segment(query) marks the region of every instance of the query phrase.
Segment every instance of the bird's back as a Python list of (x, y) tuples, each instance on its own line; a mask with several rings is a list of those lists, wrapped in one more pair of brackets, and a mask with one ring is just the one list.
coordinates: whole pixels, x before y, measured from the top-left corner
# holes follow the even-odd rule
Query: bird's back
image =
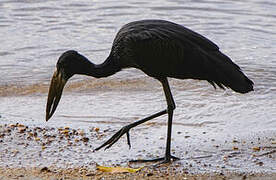
[(219, 47), (208, 39), (197, 33), (183, 26), (170, 22), (162, 20), (143, 20), (141, 21), (137, 21), (127, 24), (120, 29), (114, 40), (111, 54), (115, 57), (122, 68), (129, 67), (134, 67), (140, 69), (150, 76), (157, 78), (170, 77), (182, 79), (186, 79), (189, 78), (206, 80), (215, 86), (216, 84), (223, 89), (223, 86), (228, 87), (238, 92), (243, 93), (253, 90), (253, 82), (244, 75), (236, 64), (231, 61), (231, 59), (219, 51)]

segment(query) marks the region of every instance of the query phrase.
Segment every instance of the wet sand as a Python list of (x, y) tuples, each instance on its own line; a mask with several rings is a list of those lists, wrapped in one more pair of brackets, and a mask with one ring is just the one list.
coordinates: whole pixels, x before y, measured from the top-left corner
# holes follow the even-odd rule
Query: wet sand
[[(93, 149), (97, 147), (115, 132), (115, 129), (101, 129), (97, 127), (91, 127), (87, 129), (75, 129), (68, 127), (29, 127), (23, 124), (16, 124), (4, 124), (0, 125), (0, 179), (32, 179), (36, 178), (41, 179), (77, 179), (81, 178), (86, 179), (158, 179), (162, 178), (171, 179), (242, 179), (276, 179), (276, 147), (275, 134), (272, 133), (270, 137), (264, 137), (259, 136), (254, 140), (245, 140), (237, 139), (219, 144), (217, 143), (215, 138), (205, 143), (205, 147), (201, 146), (201, 151), (187, 144), (186, 152), (176, 152), (182, 150), (177, 145), (172, 151), (182, 160), (156, 167), (150, 164), (127, 163), (132, 157), (141, 158), (152, 158), (157, 155), (162, 154), (163, 148), (161, 149), (152, 144), (154, 151), (150, 153), (146, 151), (140, 145), (134, 145), (134, 151), (128, 150), (124, 137), (110, 149), (112, 150), (94, 152)], [(134, 173), (118, 173), (114, 174), (98, 171), (96, 167), (97, 164), (108, 166), (118, 166), (131, 167), (135, 168), (145, 166), (141, 171)], [(142, 128), (130, 133), (133, 135), (132, 142), (137, 141), (135, 134), (139, 134), (143, 136), (145, 127), (160, 129), (163, 124), (153, 123), (148, 123)], [(178, 132), (185, 140), (194, 138), (183, 134), (179, 130)]]

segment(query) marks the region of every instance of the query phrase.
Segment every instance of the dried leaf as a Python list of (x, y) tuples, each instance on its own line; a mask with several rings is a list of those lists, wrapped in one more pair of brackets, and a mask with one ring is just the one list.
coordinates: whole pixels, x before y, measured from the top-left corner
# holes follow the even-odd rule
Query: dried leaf
[(143, 167), (142, 167), (135, 169), (131, 168), (119, 167), (109, 167), (99, 166), (99, 165), (95, 168), (98, 168), (96, 169), (103, 172), (118, 173), (122, 173), (127, 172), (134, 173), (141, 170)]

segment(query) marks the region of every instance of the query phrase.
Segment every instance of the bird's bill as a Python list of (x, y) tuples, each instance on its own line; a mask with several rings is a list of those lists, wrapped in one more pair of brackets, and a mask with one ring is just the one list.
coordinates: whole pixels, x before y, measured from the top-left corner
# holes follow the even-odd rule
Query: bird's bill
[(48, 98), (46, 108), (46, 121), (47, 121), (51, 118), (55, 111), (57, 107), (61, 97), (63, 89), (67, 81), (67, 80), (62, 77), (62, 73), (60, 71), (56, 70), (53, 75), (49, 89), (48, 96)]

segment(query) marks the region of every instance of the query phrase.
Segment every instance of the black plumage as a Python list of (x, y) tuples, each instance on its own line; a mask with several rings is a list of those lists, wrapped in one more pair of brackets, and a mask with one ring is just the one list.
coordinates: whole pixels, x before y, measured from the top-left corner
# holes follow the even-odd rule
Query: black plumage
[(206, 80), (209, 81), (212, 85), (216, 84), (223, 89), (223, 86), (228, 87), (240, 93), (245, 93), (253, 89), (252, 82), (243, 74), (238, 66), (231, 61), (231, 59), (219, 51), (219, 47), (208, 39), (180, 25), (171, 22), (160, 20), (147, 20), (143, 21), (133, 22), (126, 25), (119, 31), (113, 43), (113, 47), (111, 53), (122, 67), (128, 66), (140, 69), (150, 76), (155, 77), (170, 77), (182, 79), (188, 79), (186, 78)]
[(66, 52), (62, 54), (57, 63), (57, 70), (54, 75), (50, 87), (46, 111), (46, 121), (52, 116), (59, 102), (63, 88), (67, 80), (75, 74), (82, 74), (92, 76), (98, 78), (110, 76), (124, 68), (136, 68), (141, 70), (148, 75), (160, 81), (163, 87), (165, 94), (168, 108), (153, 115), (124, 127), (113, 136), (105, 143), (95, 150), (105, 147), (110, 148), (123, 134), (127, 134), (129, 146), (130, 145), (129, 134), (130, 129), (138, 125), (151, 119), (167, 113), (168, 115), (168, 129), (166, 153), (164, 158), (157, 158), (166, 162), (176, 158), (170, 154), (170, 142), (173, 111), (176, 107), (172, 96), (167, 78), (192, 79), (206, 80), (215, 87), (218, 86), (223, 89), (226, 87), (240, 93), (246, 93), (253, 90), (253, 82), (245, 76), (239, 67), (226, 55), (219, 51), (219, 47), (208, 39), (197, 33), (183, 26), (168, 21), (160, 20), (142, 20), (129, 23), (123, 26), (119, 31), (115, 37), (111, 51), (108, 57), (102, 64), (96, 65), (91, 62), (85, 57), (77, 52), (72, 50)]

